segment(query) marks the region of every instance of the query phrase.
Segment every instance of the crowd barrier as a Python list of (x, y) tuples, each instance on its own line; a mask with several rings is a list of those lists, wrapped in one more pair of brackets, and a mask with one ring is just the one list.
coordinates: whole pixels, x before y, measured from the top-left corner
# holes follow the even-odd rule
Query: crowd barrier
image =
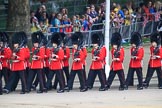
[[(134, 32), (139, 32), (142, 36), (146, 36), (150, 35), (154, 32), (157, 31), (157, 26), (159, 22), (157, 21), (158, 22), (152, 21), (148, 21), (144, 26), (144, 22), (139, 22), (133, 23), (130, 25), (124, 26), (126, 25), (121, 25), (121, 27), (111, 27), (110, 30), (109, 38), (111, 39), (112, 34), (115, 32), (120, 32), (122, 36), (122, 39), (125, 40), (129, 40), (131, 36), (131, 33)], [(105, 32), (105, 23), (100, 23), (98, 24), (93, 24), (90, 29), (91, 30), (85, 31), (80, 31), (83, 33), (84, 39), (84, 45), (90, 47), (91, 45), (91, 35), (95, 33), (100, 33), (104, 34)], [(52, 33), (52, 32), (47, 31), (49, 32), (47, 33), (45, 33), (47, 37), (48, 40)], [(74, 32), (65, 32), (66, 36), (69, 36), (70, 37)], [(71, 46), (72, 44), (71, 45), (71, 40), (69, 40), (68, 45)], [(53, 28), (54, 27), (50, 27), (49, 29)]]
[[(111, 27), (110, 30), (109, 38), (111, 39), (112, 34), (115, 32), (120, 32), (122, 36), (122, 39), (125, 40), (129, 40), (132, 32), (138, 32), (143, 36), (149, 35), (157, 30), (157, 26), (159, 22), (152, 21), (148, 21), (144, 26), (143, 22), (137, 22), (127, 26), (123, 25), (122, 25), (119, 27)], [(84, 43), (84, 45), (88, 47), (91, 47), (91, 35), (95, 33), (100, 33), (104, 34), (105, 32), (105, 23), (100, 23), (98, 24), (93, 24), (90, 29), (91, 30), (85, 31), (80, 31), (83, 33), (84, 39), (83, 37)], [(56, 27), (49, 27), (47, 30), (47, 32), (44, 32), (44, 34), (47, 38), (47, 40), (49, 40), (52, 34), (53, 33), (49, 31), (51, 30), (49, 29), (54, 28)], [(15, 31), (6, 31), (9, 36), (13, 35), (14, 32), (17, 32)], [(66, 36), (70, 37), (74, 32), (65, 32)], [(70, 39), (69, 38), (69, 42), (67, 42), (67, 44), (70, 48), (72, 45), (72, 43)], [(31, 33), (26, 33), (29, 35), (32, 35), (31, 34)], [(29, 36), (29, 40), (32, 38)], [(31, 41), (28, 42), (31, 43)]]

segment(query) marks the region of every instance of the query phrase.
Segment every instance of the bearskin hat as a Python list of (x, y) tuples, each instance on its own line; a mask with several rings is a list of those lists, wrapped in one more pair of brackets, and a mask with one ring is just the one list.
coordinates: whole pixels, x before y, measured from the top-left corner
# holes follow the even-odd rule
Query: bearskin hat
[(20, 32), (20, 33), (24, 41), (24, 45), (26, 45), (28, 41), (28, 39), (26, 33), (23, 31)]
[(3, 32), (4, 36), (4, 42), (9, 43), (9, 37), (7, 33), (5, 32)]
[(82, 45), (83, 41), (83, 34), (80, 32), (76, 32), (72, 35), (71, 40), (72, 38), (72, 44)]
[(6, 32), (0, 32), (0, 41), (3, 42), (9, 43), (9, 37)]
[(120, 44), (121, 46), (122, 38), (119, 32), (116, 32), (112, 34), (111, 43), (111, 45), (117, 45), (119, 48)]
[(92, 44), (99, 44), (100, 40), (99, 35), (96, 33), (91, 36)]
[(0, 42), (4, 42), (4, 36), (3, 32), (0, 32)]
[(59, 46), (62, 42), (62, 39), (60, 33), (53, 33), (51, 39), (51, 43), (55, 43)]
[(24, 38), (21, 32), (16, 32), (12, 37), (12, 43), (15, 44), (19, 44), (19, 45), (23, 42), (25, 42)]
[(137, 32), (133, 32), (131, 35), (130, 43), (132, 44), (136, 44), (134, 45), (138, 46), (142, 44), (142, 39), (141, 34)]
[(151, 43), (154, 42), (156, 42), (158, 46), (159, 44), (160, 46), (161, 38), (158, 32), (155, 32), (151, 34), (150, 39)]
[(60, 35), (63, 41), (64, 46), (68, 41), (68, 37), (64, 34), (66, 33), (61, 33), (60, 31)]
[(46, 38), (43, 33), (39, 31), (40, 32), (34, 32), (32, 35), (32, 43), (39, 43), (39, 45), (42, 41), (44, 46), (47, 42)]
[(91, 36), (92, 44), (95, 44), (98, 43), (96, 44), (101, 45), (103, 42), (104, 41), (103, 34), (95, 33)]

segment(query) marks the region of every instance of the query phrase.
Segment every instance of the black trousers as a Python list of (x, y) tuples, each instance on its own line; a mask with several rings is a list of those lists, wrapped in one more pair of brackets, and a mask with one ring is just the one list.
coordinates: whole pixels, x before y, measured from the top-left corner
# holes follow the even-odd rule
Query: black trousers
[[(106, 83), (106, 76), (105, 69), (105, 65), (103, 69), (102, 68), (103, 73), (102, 71), (103, 75), (104, 78)], [(95, 80), (96, 79), (91, 79), (93, 80), (91, 84), (88, 85), (87, 83), (87, 85), (91, 88), (93, 88), (93, 87)], [(89, 75), (90, 74), (92, 73), (90, 73), (91, 69), (90, 69), (88, 74), (88, 78), (90, 76), (92, 75)], [(88, 83), (88, 79), (87, 82)]]
[(109, 76), (107, 82), (107, 86), (109, 86), (110, 87), (112, 83), (112, 82), (114, 79), (117, 73), (120, 83), (120, 87), (124, 87), (125, 83), (125, 78), (123, 68), (122, 70), (118, 70), (116, 71), (110, 70)]
[[(47, 78), (49, 73), (49, 69), (50, 68), (47, 67), (43, 68), (42, 76), (43, 80), (43, 84), (46, 85)], [(36, 77), (34, 81), (33, 80), (33, 84), (36, 88), (37, 87), (39, 82), (39, 78), (37, 74)]]
[(2, 71), (0, 71), (0, 93), (2, 93), (2, 78), (1, 77)]
[[(95, 78), (90, 78), (92, 75), (91, 75), (92, 74), (92, 70), (90, 69), (88, 74), (88, 77), (86, 82), (86, 85), (87, 87), (93, 88), (93, 86), (95, 81)], [(90, 83), (90, 82), (92, 82)], [(91, 80), (91, 81), (90, 81)]]
[(105, 69), (105, 65), (103, 69), (102, 69), (105, 81), (106, 81), (106, 76)]
[(49, 74), (48, 75), (46, 86), (47, 89), (51, 89), (50, 88), (52, 81), (53, 78), (56, 73), (56, 78), (57, 78), (60, 86), (60, 90), (63, 90), (65, 86), (64, 80), (63, 71), (61, 70), (50, 70)]
[(4, 77), (5, 85), (8, 83), (9, 77), (9, 75), (10, 71), (9, 73), (8, 68), (4, 67), (3, 66), (3, 70), (2, 68), (0, 75), (0, 78)]
[(45, 77), (46, 81), (45, 79), (46, 82), (48, 77), (49, 72), (49, 68), (48, 67), (44, 67), (46, 68), (43, 68), (43, 70)]
[(43, 74), (42, 69), (31, 69), (29, 73), (28, 79), (27, 82), (27, 90), (29, 90), (30, 92), (32, 84), (34, 79), (36, 75), (38, 76), (38, 80), (40, 87), (40, 89), (42, 92), (45, 87), (44, 86), (42, 72)]
[(93, 87), (94, 82), (97, 75), (98, 75), (100, 83), (101, 83), (101, 88), (105, 88), (106, 80), (103, 69), (98, 69), (100, 70), (90, 70), (88, 77), (87, 82), (88, 87)]
[(146, 83), (148, 86), (153, 75), (155, 70), (156, 70), (157, 75), (158, 79), (158, 86), (162, 86), (162, 72), (161, 67), (151, 68), (153, 67), (148, 66), (146, 77), (144, 83)]
[(159, 32), (161, 39), (161, 46), (162, 44), (162, 31)]
[[(19, 78), (20, 77), (16, 76), (14, 82), (12, 86), (11, 91), (15, 91), (19, 82)], [(25, 80), (26, 85), (25, 83), (26, 86), (27, 84), (27, 77), (28, 73), (27, 70), (24, 70)], [(28, 69), (29, 69), (29, 68), (28, 67)]]
[[(64, 79), (64, 82), (66, 86), (69, 79), (69, 66), (67, 67), (63, 67), (63, 73), (65, 73), (66, 81), (66, 83)], [(58, 80), (56, 76), (55, 79), (53, 87), (56, 88), (57, 88), (58, 82)]]
[(134, 84), (134, 74), (133, 72), (131, 76), (130, 74), (130, 79), (128, 87), (129, 86), (133, 86)]
[[(25, 73), (25, 71), (21, 70), (23, 71), (16, 71), (12, 72), (9, 78), (9, 80), (6, 86), (6, 90), (7, 89), (10, 91), (12, 91), (13, 85), (15, 88), (15, 81), (16, 83), (18, 78), (18, 82), (20, 78), (21, 81), (22, 91), (25, 92), (26, 86)], [(17, 88), (17, 83), (16, 86)]]
[(26, 82), (27, 84), (27, 80), (29, 75), (29, 70), (30, 70), (28, 66), (25, 71), (25, 76)]
[(142, 68), (133, 68), (129, 67), (127, 76), (126, 80), (126, 84), (128, 87), (131, 82), (133, 76), (131, 75), (134, 75), (135, 70), (138, 78), (139, 86), (143, 86), (143, 79)]
[(19, 77), (17, 76), (16, 75), (14, 82), (12, 86), (11, 91), (15, 91), (17, 87), (19, 81)]
[(86, 83), (87, 76), (86, 73), (85, 64), (83, 67), (83, 76)]
[(68, 82), (69, 78), (69, 66), (65, 67), (63, 67), (63, 70), (65, 74), (66, 78), (66, 84)]
[(79, 70), (71, 70), (70, 76), (69, 77), (68, 86), (71, 90), (73, 87), (73, 83), (76, 75), (77, 73), (80, 83), (80, 89), (84, 89), (85, 87), (85, 82), (83, 74), (83, 69)]

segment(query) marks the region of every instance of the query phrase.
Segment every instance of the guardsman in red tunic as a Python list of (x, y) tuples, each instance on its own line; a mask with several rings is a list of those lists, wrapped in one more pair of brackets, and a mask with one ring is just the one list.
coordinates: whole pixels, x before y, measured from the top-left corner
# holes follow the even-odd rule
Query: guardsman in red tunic
[(68, 46), (65, 44), (67, 43), (64, 39), (64, 43), (63, 41), (64, 45), (63, 46), (64, 53), (63, 66), (63, 70), (65, 74), (66, 78), (66, 85), (67, 87), (67, 83), (69, 79), (69, 62), (70, 54), (70, 50)]
[(3, 55), (4, 49), (4, 36), (3, 32), (0, 32), (0, 95), (2, 95), (2, 57), (4, 57), (4, 53)]
[(87, 54), (87, 50), (85, 46), (82, 46), (81, 49), (84, 55), (83, 62), (83, 74), (85, 82), (87, 78), (86, 72), (86, 68), (85, 70), (86, 66), (85, 68), (86, 64), (86, 60)]
[(25, 52), (25, 62), (26, 68), (25, 72), (26, 82), (27, 84), (27, 80), (29, 73), (30, 61), (29, 62), (30, 58), (30, 50), (27, 45), (24, 46)]
[(28, 46), (27, 47), (28, 40), (27, 36), (25, 32), (21, 32), (21, 33), (23, 36), (25, 41), (24, 44), (25, 58), (25, 68), (26, 66), (25, 72), (25, 76), (26, 82), (27, 84), (27, 80), (29, 72), (30, 63), (29, 59), (30, 61), (30, 50)]
[(71, 38), (72, 39), (73, 47), (74, 48), (72, 52), (72, 57), (73, 61), (70, 75), (68, 83), (68, 87), (65, 88), (65, 90), (70, 91), (68, 90), (72, 90), (73, 86), (74, 79), (76, 74), (78, 74), (79, 79), (80, 83), (80, 92), (84, 92), (87, 91), (84, 78), (83, 73), (83, 65), (84, 55), (80, 47), (81, 47), (83, 39), (82, 35), (77, 35), (80, 33), (74, 33)]
[[(27, 83), (28, 76), (29, 70), (29, 65), (30, 65), (29, 61), (30, 55), (30, 51), (26, 44), (23, 45), (25, 46), (21, 48), (24, 50), (25, 54), (25, 62), (24, 60), (25, 64), (25, 73), (24, 71), (25, 75), (25, 79), (26, 81), (25, 82)], [(15, 80), (14, 85), (12, 87), (11, 91), (15, 91), (16, 88), (18, 84), (19, 80), (18, 76)], [(29, 57), (29, 58), (28, 59), (28, 57)], [(26, 83), (26, 85), (27, 85), (27, 84)]]
[(109, 89), (116, 75), (117, 74), (119, 78), (120, 82), (120, 85), (119, 90), (124, 90), (125, 83), (125, 79), (123, 67), (124, 53), (124, 49), (121, 45), (122, 38), (121, 37), (120, 33), (116, 32), (112, 34), (111, 43), (112, 47), (111, 51), (112, 59), (112, 63), (111, 63), (109, 76), (107, 82), (107, 89)]
[[(22, 47), (25, 53), (25, 61), (24, 62), (25, 62), (25, 72), (24, 73), (25, 73), (25, 79), (26, 81), (25, 81), (27, 83), (27, 75), (28, 73), (26, 69), (27, 69), (27, 58), (29, 58), (30, 57), (30, 51), (29, 48), (27, 49), (27, 42), (28, 42), (27, 36), (25, 32), (21, 32), (19, 33), (22, 37), (24, 41), (23, 41), (24, 43), (23, 43), (23, 47)], [(15, 80), (14, 84), (13, 84), (12, 89), (10, 90), (15, 91), (16, 88), (18, 84), (19, 81), (19, 78), (18, 77)], [(28, 60), (28, 61), (30, 61)], [(28, 51), (27, 50), (28, 50)]]
[[(85, 68), (86, 64), (86, 62), (87, 52), (86, 46), (83, 45), (83, 44), (82, 42), (81, 49), (84, 55), (83, 62), (83, 74), (85, 82), (86, 82), (87, 77), (86, 74), (86, 68), (85, 70), (86, 66)], [(77, 34), (82, 36), (83, 38), (83, 34), (80, 32), (76, 32)]]
[(129, 68), (126, 81), (126, 88), (124, 89), (128, 89), (129, 84), (132, 79), (132, 75), (134, 75), (135, 70), (138, 78), (139, 85), (138, 83), (137, 90), (142, 90), (143, 88), (143, 81), (142, 66), (142, 62), (144, 54), (144, 49), (141, 45), (142, 43), (142, 39), (141, 35), (137, 32), (133, 32), (131, 37), (130, 42), (132, 46), (130, 50), (131, 50), (131, 59), (129, 64)]
[[(49, 71), (49, 58), (51, 50), (49, 46), (46, 46), (45, 53), (44, 62), (44, 66), (43, 71), (45, 75), (44, 78), (45, 78), (45, 82), (46, 82), (48, 77)], [(52, 83), (51, 86), (52, 88)]]
[[(43, 73), (42, 71), (43, 81), (44, 85), (46, 85), (46, 83), (47, 79), (46, 81), (49, 71), (49, 55), (47, 55), (49, 51), (50, 53), (50, 49), (48, 45), (51, 45), (48, 43), (51, 43), (51, 41), (48, 41), (47, 45), (46, 43), (47, 41), (48, 40), (44, 39), (44, 44), (46, 44), (46, 45), (41, 46), (45, 48), (45, 53), (44, 58), (42, 62), (43, 62), (43, 70), (42, 68)], [(33, 90), (36, 90), (36, 88), (39, 82), (39, 80), (38, 75), (35, 80), (34, 82), (33, 80), (33, 83), (31, 87)]]
[(104, 66), (103, 70), (105, 79), (106, 79), (105, 67), (106, 63), (106, 59), (107, 53), (106, 46), (104, 45), (103, 44), (102, 49), (104, 58), (103, 62)]
[(0, 73), (0, 81), (3, 75), (4, 76), (5, 86), (8, 82), (9, 76), (8, 66), (9, 68), (9, 61), (11, 57), (12, 52), (10, 48), (8, 47), (9, 39), (8, 35), (4, 32), (1, 32), (0, 35), (0, 59), (1, 65), (0, 63), (0, 68), (2, 68), (1, 72)]
[(53, 47), (50, 53), (49, 59), (50, 57), (50, 62), (49, 66), (50, 72), (49, 72), (46, 86), (49, 91), (50, 86), (52, 82), (52, 80), (54, 76), (55, 73), (56, 75), (56, 76), (59, 82), (60, 88), (57, 92), (58, 93), (63, 93), (64, 91), (64, 85), (65, 87), (64, 80), (63, 72), (62, 70), (63, 66), (62, 61), (64, 57), (64, 52), (61, 46), (62, 42), (62, 41), (61, 37), (59, 33), (53, 33), (52, 35), (51, 42), (53, 45)]
[(40, 88), (37, 92), (37, 93), (41, 93), (46, 92), (45, 86), (43, 82), (42, 72), (44, 71), (42, 71), (43, 67), (43, 61), (45, 53), (45, 49), (43, 45), (44, 45), (44, 40), (45, 38), (42, 32), (36, 32), (32, 34), (32, 41), (33, 45), (32, 52), (32, 60), (30, 70), (28, 77), (27, 88), (27, 92), (30, 92), (31, 90), (32, 83), (36, 75), (37, 74), (40, 87)]
[[(67, 45), (69, 41), (70, 38), (65, 35), (65, 33), (60, 33), (61, 36), (63, 40), (62, 48), (64, 51), (64, 57), (62, 63), (63, 61), (63, 73), (65, 73), (66, 81), (65, 82), (65, 86), (67, 86), (67, 83), (69, 79), (69, 65), (70, 51), (69, 47)], [(58, 80), (56, 77), (55, 80), (53, 88), (56, 89), (57, 87)]]
[(104, 51), (102, 47), (103, 45), (103, 39), (100, 35), (96, 34), (93, 34), (91, 38), (92, 40), (93, 47), (92, 52), (92, 62), (90, 67), (90, 71), (89, 73), (87, 82), (88, 86), (89, 87), (94, 86), (91, 84), (93, 84), (96, 77), (98, 75), (101, 85), (101, 88), (100, 86), (99, 91), (103, 91), (107, 90), (105, 88), (106, 80), (104, 74), (103, 67), (104, 69), (104, 62), (103, 62), (105, 57), (104, 55)]
[[(0, 78), (0, 95), (4, 94), (2, 92), (2, 78)], [(1, 67), (0, 72), (1, 74), (2, 69)]]
[(146, 86), (146, 89), (149, 85), (149, 83), (152, 77), (155, 70), (156, 70), (158, 79), (158, 85), (159, 89), (162, 89), (162, 80), (161, 76), (162, 76), (161, 70), (161, 66), (162, 52), (162, 48), (160, 46), (160, 41), (161, 39), (158, 33), (153, 33), (151, 36), (151, 37), (150, 41), (151, 39), (150, 53), (150, 57), (149, 64), (146, 76), (146, 78), (143, 84), (145, 88)]
[(14, 46), (14, 48), (12, 54), (11, 61), (12, 59), (11, 69), (12, 73), (11, 71), (11, 77), (10, 75), (9, 82), (7, 84), (5, 89), (4, 90), (5, 93), (9, 93), (11, 90), (14, 85), (15, 87), (15, 83), (17, 80), (17, 78), (20, 78), (21, 79), (21, 83), (22, 87), (21, 94), (25, 94), (26, 84), (25, 75), (24, 71), (25, 73), (25, 52), (24, 48), (22, 48), (24, 44), (23, 35), (21, 35), (21, 32), (17, 32), (17, 34), (16, 32), (12, 38), (12, 42)]
[[(48, 55), (50, 51), (50, 48), (49, 47), (45, 47), (45, 54), (43, 62), (43, 74), (42, 72), (43, 78), (43, 82), (45, 86), (46, 84), (47, 78), (49, 71), (49, 55)], [(36, 90), (36, 88), (38, 84), (39, 80), (38, 75), (33, 83), (31, 88), (34, 90)], [(51, 86), (52, 88), (52, 83)]]

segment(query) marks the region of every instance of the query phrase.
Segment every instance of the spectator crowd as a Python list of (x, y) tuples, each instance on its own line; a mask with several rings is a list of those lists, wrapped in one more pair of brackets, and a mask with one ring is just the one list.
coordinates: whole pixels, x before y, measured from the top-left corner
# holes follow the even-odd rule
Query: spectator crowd
[(35, 11), (31, 11), (31, 20), (30, 18), (31, 26), (31, 30), (32, 32), (39, 31), (39, 30), (45, 32), (49, 31), (50, 32), (70, 32), (85, 31), (89, 30), (92, 25), (92, 24), (101, 23), (105, 20), (105, 4), (101, 4), (98, 8), (98, 10), (97, 12), (94, 5), (90, 5), (92, 6), (86, 8), (86, 10), (85, 14), (81, 15), (73, 15), (72, 18), (69, 18), (68, 14), (68, 10), (66, 8), (62, 8), (59, 13), (52, 12), (51, 14), (47, 13), (45, 5), (42, 5), (42, 6), (38, 8), (36, 12)]
[(121, 7), (121, 5), (116, 3), (112, 3), (111, 8), (111, 13), (110, 20), (111, 18), (110, 22), (112, 27), (120, 27), (121, 25), (125, 25), (125, 26), (129, 25), (133, 23), (139, 22), (143, 22), (144, 26), (148, 21), (152, 20), (151, 21), (155, 20), (153, 21), (159, 21), (161, 15), (162, 18), (162, 2), (158, 1), (155, 2), (149, 1), (146, 3), (140, 3), (138, 7), (135, 7), (134, 3), (130, 1), (128, 1), (125, 6)]
[[(41, 5), (36, 11), (31, 11), (31, 17), (30, 21), (31, 25), (31, 32), (40, 31), (45, 32), (43, 33), (50, 32), (67, 32), (65, 33), (72, 32), (83, 31), (87, 31), (91, 29), (99, 29), (103, 27), (104, 26), (92, 26), (93, 24), (104, 23), (105, 21), (105, 17), (106, 3), (103, 3), (97, 7), (96, 8), (93, 4), (88, 7), (86, 7), (86, 9), (85, 13), (81, 15), (79, 14), (73, 15), (70, 19), (68, 12), (69, 10), (66, 8), (61, 8), (59, 12), (53, 12), (49, 13), (46, 11), (46, 7), (45, 5)], [(115, 3), (111, 3), (110, 12), (110, 21), (111, 27), (121, 27), (119, 26), (125, 25), (126, 26), (136, 22), (143, 22), (145, 25), (149, 20), (153, 20), (158, 21), (162, 15), (162, 2), (158, 1), (155, 2), (149, 1), (146, 3), (142, 3), (137, 7), (135, 7), (134, 3), (130, 1), (128, 1), (125, 5), (121, 6), (120, 4)]]

